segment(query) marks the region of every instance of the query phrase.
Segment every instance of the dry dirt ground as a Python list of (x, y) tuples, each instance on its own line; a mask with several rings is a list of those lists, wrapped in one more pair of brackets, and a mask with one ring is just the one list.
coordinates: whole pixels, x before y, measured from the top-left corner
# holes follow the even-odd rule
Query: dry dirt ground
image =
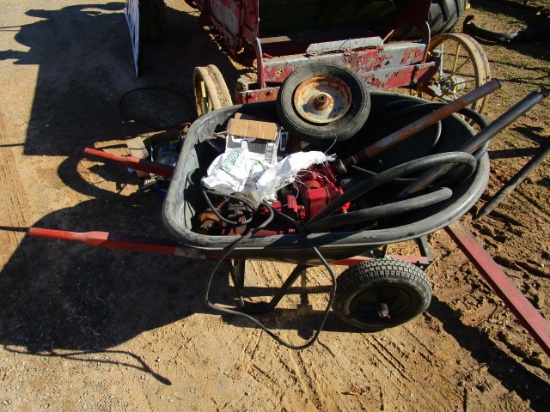
[[(248, 321), (214, 313), (203, 304), (206, 277), (214, 263), (168, 256), (91, 248), (86, 245), (27, 237), (26, 230), (33, 226), (79, 231), (99, 230), (167, 237), (161, 221), (161, 200), (152, 193), (140, 193), (136, 176), (119, 166), (83, 156), (86, 146), (126, 155), (125, 140), (192, 119), (191, 78), (193, 67), (215, 63), (232, 85), (240, 72), (195, 23), (195, 16), (182, 1), (168, 1), (167, 40), (145, 47), (143, 76), (135, 79), (128, 33), (120, 2), (62, 0), (57, 2), (0, 0), (0, 383), (0, 411), (73, 410), (112, 411), (251, 410), (461, 410), (545, 410), (550, 399), (550, 360), (442, 230), (430, 237), (436, 261), (427, 271), (435, 292), (426, 314), (400, 327), (377, 333), (358, 333), (331, 317), (317, 344), (298, 352), (282, 347)], [(549, 320), (550, 268), (550, 163), (548, 159), (488, 217), (473, 223), (471, 211), (462, 219), (533, 305)], [(494, 74), (504, 86), (492, 96), (487, 117), (493, 119), (528, 93), (550, 83), (549, 43), (499, 45), (483, 41)], [(490, 149), (492, 172), (490, 184), (478, 207), (508, 181), (550, 136), (549, 100), (539, 105), (494, 139)], [(327, 299), (323, 296), (310, 296), (311, 308), (297, 308), (294, 297), (285, 300), (281, 309), (265, 319), (281, 337), (299, 345), (312, 335)], [(519, 1), (486, 1), (471, 1), (475, 22), (503, 32), (523, 29), (532, 9)], [(258, 261), (247, 266), (247, 283), (261, 287), (278, 285), (288, 267)], [(215, 289), (219, 296), (230, 293), (227, 273), (216, 276)], [(326, 273), (312, 269), (312, 282), (326, 285)]]

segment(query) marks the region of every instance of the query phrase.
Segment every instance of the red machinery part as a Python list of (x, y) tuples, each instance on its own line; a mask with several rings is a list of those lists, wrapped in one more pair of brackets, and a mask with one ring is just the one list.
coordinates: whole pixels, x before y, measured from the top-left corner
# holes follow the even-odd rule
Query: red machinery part
[[(299, 182), (299, 191), (300, 199), (304, 208), (304, 212), (302, 215), (302, 222), (306, 222), (314, 216), (334, 199), (343, 194), (342, 188), (335, 184), (336, 178), (331, 168), (326, 165), (320, 165), (311, 167), (307, 170), (299, 173), (297, 179)], [(345, 212), (350, 208), (350, 203), (347, 203), (340, 208), (340, 212)]]
[(533, 306), (529, 301), (507, 276), (500, 267), (476, 240), (473, 236), (460, 222), (456, 221), (445, 228), (447, 232), (463, 252), (474, 265), (500, 298), (504, 301), (509, 308), (537, 342), (548, 356), (550, 356), (550, 325)]

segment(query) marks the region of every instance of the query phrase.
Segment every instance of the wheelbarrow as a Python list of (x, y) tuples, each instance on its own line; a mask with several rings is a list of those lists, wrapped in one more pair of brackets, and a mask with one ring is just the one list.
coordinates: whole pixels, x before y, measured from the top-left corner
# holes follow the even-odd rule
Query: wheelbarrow
[[(239, 291), (244, 285), (244, 261), (254, 259), (294, 263), (298, 265), (270, 303), (244, 306), (243, 313), (255, 314), (273, 309), (304, 269), (311, 266), (330, 263), (352, 265), (338, 277), (338, 290), (334, 295), (333, 307), (337, 315), (347, 323), (366, 330), (378, 330), (399, 325), (419, 315), (428, 307), (431, 296), (431, 286), (421, 267), (429, 264), (429, 259), (424, 256), (417, 259), (372, 259), (383, 246), (411, 239), (418, 239), (443, 227), (462, 216), (480, 197), (488, 181), (489, 165), (487, 154), (483, 151), (475, 160), (474, 170), (434, 201), (406, 207), (407, 213), (399, 212), (368, 219), (368, 224), (340, 222), (336, 227), (324, 228), (322, 218), (310, 229), (300, 221), (293, 230), (279, 222), (275, 231), (267, 234), (250, 229), (247, 234), (217, 235), (197, 230), (197, 220), (208, 208), (200, 182), (201, 176), (217, 153), (216, 145), (212, 144), (212, 136), (225, 128), (229, 119), (238, 115), (278, 122), (276, 102), (264, 102), (255, 104), (237, 105), (213, 111), (201, 117), (191, 125), (186, 137), (164, 201), (163, 218), (166, 228), (178, 241), (153, 241), (99, 233), (77, 234), (32, 228), (30, 235), (83, 241), (93, 245), (174, 254), (195, 258), (229, 259), (236, 262), (234, 281)], [(461, 116), (452, 115), (441, 120), (441, 125), (427, 128), (415, 136), (414, 150), (407, 148), (408, 155), (403, 159), (403, 148), (398, 145), (373, 159), (374, 164), (382, 163), (389, 168), (385, 171), (377, 170), (377, 176), (388, 176), (370, 188), (365, 187), (364, 192), (374, 189), (381, 193), (387, 190), (387, 194), (377, 199), (378, 204), (395, 193), (392, 181), (431, 165), (458, 161), (447, 155), (472, 138), (474, 131)], [(405, 108), (425, 103), (422, 99), (390, 93), (371, 93), (372, 106), (382, 111), (397, 102)], [(440, 161), (417, 168), (418, 159), (426, 157), (442, 157)], [(391, 120), (392, 126), (409, 124), (411, 116), (406, 114), (396, 122)], [(156, 173), (170, 175), (166, 167), (154, 169)], [(368, 182), (374, 178), (356, 177)], [(410, 165), (401, 170), (401, 163)], [(348, 140), (344, 146), (349, 147), (352, 142)], [(440, 135), (434, 143), (434, 134)]]
[[(171, 178), (163, 209), (163, 223), (176, 240), (142, 238), (98, 232), (78, 233), (31, 227), (29, 234), (33, 236), (84, 242), (96, 246), (169, 254), (198, 259), (210, 258), (231, 263), (231, 273), (241, 304), (240, 310), (220, 308), (204, 297), (209, 306), (227, 313), (243, 315), (258, 323), (252, 316), (273, 310), (306, 268), (323, 264), (331, 274), (333, 285), (323, 320), (314, 338), (300, 348), (310, 345), (318, 336), (330, 309), (347, 324), (368, 331), (375, 331), (400, 325), (420, 315), (428, 307), (431, 297), (431, 285), (423, 270), (431, 262), (425, 236), (456, 221), (473, 206), (485, 189), (489, 175), (489, 161), (486, 150), (491, 137), (545, 97), (546, 93), (533, 93), (488, 126), (471, 110), (461, 111), (470, 103), (500, 86), (496, 80), (448, 104), (427, 105), (425, 100), (400, 94), (375, 92), (369, 94), (373, 110), (360, 132), (328, 149), (336, 152), (340, 158), (333, 166), (310, 169), (308, 173), (320, 175), (326, 186), (348, 186), (334, 196), (330, 192), (306, 182), (300, 190), (307, 195), (319, 189), (325, 190), (324, 205), (312, 213), (311, 202), (296, 206), (297, 198), (286, 193), (286, 204), (266, 205), (249, 211), (244, 200), (208, 193), (201, 182), (206, 170), (221, 150), (216, 141), (231, 118), (242, 117), (261, 119), (265, 122), (280, 122), (276, 101), (232, 106), (212, 111), (201, 117), (189, 128), (175, 168), (130, 158), (102, 157)], [(269, 302), (245, 303), (241, 293), (245, 285), (244, 262), (250, 259), (295, 263), (296, 267)], [(412, 239), (420, 240), (424, 256), (395, 258), (385, 255), (385, 246)], [(331, 263), (349, 266), (336, 280), (330, 268)], [(475, 119), (483, 130), (477, 134), (462, 115)], [(205, 216), (220, 227), (202, 226)], [(305, 141), (307, 151), (318, 141)], [(99, 155), (98, 151), (88, 150), (88, 154)], [(330, 182), (332, 173), (340, 177)], [(357, 144), (363, 148), (355, 153)], [(343, 204), (349, 205), (343, 214)]]

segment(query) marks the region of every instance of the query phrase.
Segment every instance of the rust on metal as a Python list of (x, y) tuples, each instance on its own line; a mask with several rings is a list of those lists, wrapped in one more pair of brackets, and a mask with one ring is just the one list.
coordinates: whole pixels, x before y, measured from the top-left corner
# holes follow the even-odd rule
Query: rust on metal
[(508, 277), (501, 268), (476, 240), (472, 234), (460, 222), (456, 221), (449, 225), (445, 230), (457, 245), (474, 265), (485, 279), (490, 285), (496, 294), (500, 297), (537, 342), (548, 356), (550, 356), (550, 325), (535, 308)]
[(250, 89), (236, 90), (235, 95), (235, 104), (245, 104), (259, 102), (271, 101), (276, 100), (279, 91), (279, 87), (270, 87), (262, 89)]
[(346, 159), (337, 161), (336, 164), (339, 174), (346, 174), (348, 167), (358, 164), (365, 159), (370, 158), (423, 130), (435, 123), (449, 116), (502, 86), (499, 80), (494, 79), (451, 102), (417, 120), (410, 124), (383, 138)]
[(321, 94), (314, 98), (313, 104), (315, 108), (316, 109), (321, 110), (325, 108), (332, 103), (329, 101), (331, 100), (330, 96), (329, 96), (325, 94)]
[(326, 124), (337, 120), (346, 114), (352, 102), (351, 90), (343, 80), (334, 76), (314, 76), (304, 81), (296, 88), (293, 98), (293, 103), (297, 113), (301, 118), (310, 122), (318, 124)]
[[(268, 59), (262, 59), (262, 74), (264, 82), (280, 84), (294, 71), (305, 64), (312, 63), (331, 63), (344, 66), (355, 72), (364, 79), (382, 70), (405, 70), (412, 69), (419, 65), (427, 65), (435, 66), (435, 62), (425, 63), (422, 59), (426, 50), (426, 44), (409, 43), (405, 45), (399, 44), (386, 45), (381, 49), (369, 49), (350, 52), (336, 52), (310, 57), (301, 54), (275, 57)], [(396, 86), (406, 86), (410, 83), (404, 83)], [(389, 86), (381, 86), (380, 88)]]

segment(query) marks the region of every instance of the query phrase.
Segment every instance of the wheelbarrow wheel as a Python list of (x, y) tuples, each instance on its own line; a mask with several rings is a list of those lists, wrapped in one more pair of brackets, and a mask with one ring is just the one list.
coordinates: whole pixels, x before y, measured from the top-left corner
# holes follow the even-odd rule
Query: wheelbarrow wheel
[[(463, 95), (484, 84), (491, 79), (491, 75), (489, 63), (485, 53), (479, 43), (471, 37), (462, 33), (445, 33), (434, 37), (430, 43), (428, 53), (431, 58), (439, 58), (441, 63), (437, 73), (429, 82), (420, 85), (418, 92), (419, 97), (447, 102), (455, 100)], [(485, 96), (471, 104), (470, 108), (480, 113), (485, 109), (489, 97)]]
[(215, 65), (211, 64), (204, 67), (195, 67), (193, 75), (193, 89), (198, 117), (215, 110), (233, 105), (231, 95), (222, 74)]
[(306, 141), (311, 142), (322, 140), (329, 140), (343, 141), (355, 135), (365, 123), (369, 115), (371, 103), (370, 95), (366, 86), (362, 79), (352, 71), (344, 67), (333, 64), (319, 63), (302, 66), (288, 77), (279, 90), (276, 107), (277, 113), (281, 122), (290, 133)]
[(383, 258), (362, 262), (344, 271), (337, 279), (337, 289), (333, 307), (336, 314), (342, 321), (352, 326), (369, 331), (377, 331), (397, 326), (410, 321), (424, 312), (430, 304), (432, 290), (430, 283), (421, 268), (410, 263), (392, 258)]

